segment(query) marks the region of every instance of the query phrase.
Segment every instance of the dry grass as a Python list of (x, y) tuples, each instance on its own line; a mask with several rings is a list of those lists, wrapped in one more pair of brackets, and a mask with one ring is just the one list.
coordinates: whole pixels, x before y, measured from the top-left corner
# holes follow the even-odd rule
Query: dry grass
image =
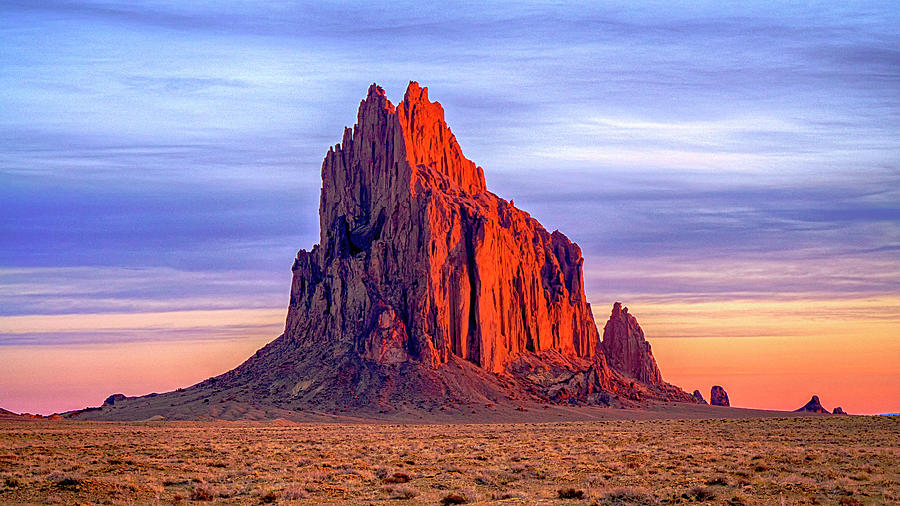
[(865, 504), (900, 503), (900, 420), (896, 417), (814, 417), (789, 419), (662, 421), (630, 421), (542, 424), (451, 425), (362, 425), (156, 422), (131, 424), (33, 421), (0, 422), (0, 503), (174, 503), (178, 502), (255, 503), (343, 503), (462, 504), (482, 502), (584, 504)]

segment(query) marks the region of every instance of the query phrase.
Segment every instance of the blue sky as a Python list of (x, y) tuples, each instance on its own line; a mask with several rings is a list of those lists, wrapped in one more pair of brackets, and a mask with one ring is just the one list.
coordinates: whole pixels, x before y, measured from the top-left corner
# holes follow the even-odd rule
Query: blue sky
[[(467, 157), (484, 167), (489, 188), (580, 243), (585, 253), (588, 296), (598, 305), (620, 299), (641, 301), (893, 297), (900, 293), (900, 11), (893, 2), (810, 2), (780, 6), (767, 2), (633, 2), (584, 7), (551, 2), (436, 7), (417, 2), (368, 3), (0, 1), (0, 317), (39, 315), (286, 307), (292, 258), (317, 240), (319, 171), (323, 155), (353, 121), (368, 84), (378, 82), (396, 102), (410, 79), (430, 87), (430, 98), (440, 101)], [(179, 333), (4, 331), (0, 321), (0, 345), (181, 338)]]

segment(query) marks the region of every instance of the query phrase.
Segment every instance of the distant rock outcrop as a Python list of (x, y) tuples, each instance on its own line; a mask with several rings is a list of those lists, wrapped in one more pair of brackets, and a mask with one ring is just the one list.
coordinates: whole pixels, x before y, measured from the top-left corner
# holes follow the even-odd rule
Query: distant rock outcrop
[(708, 404), (707, 402), (702, 395), (700, 391), (695, 389), (692, 395), (696, 402), (700, 404), (704, 404), (704, 405)]
[(6, 409), (0, 408), (0, 420), (56, 420), (62, 418), (60, 414), (54, 414), (47, 416), (36, 414), (27, 413), (17, 414)]
[(819, 397), (817, 395), (813, 395), (809, 402), (800, 408), (796, 409), (795, 412), (808, 412), (829, 414), (829, 412), (821, 405)]
[(664, 382), (637, 321), (617, 302), (601, 339), (584, 291), (582, 250), (559, 231), (550, 232), (524, 211), (487, 190), (482, 169), (467, 159), (445, 121), (442, 105), (429, 101), (427, 89), (411, 82), (401, 103), (393, 105), (379, 86), (373, 84), (360, 104), (355, 127), (344, 129), (341, 143), (329, 148), (321, 168), (320, 242), (310, 250), (301, 250), (294, 261), (290, 301), (284, 333), (234, 370), (180, 392), (126, 399), (114, 396), (90, 416), (111, 417), (140, 405), (142, 417), (158, 414), (172, 419), (173, 406), (203, 402), (195, 411), (229, 417), (231, 404), (254, 404), (261, 412), (304, 411), (386, 413), (407, 405), (420, 412), (463, 405), (511, 404), (520, 401), (563, 404), (631, 405), (646, 399), (693, 401), (692, 396)]
[(113, 405), (117, 402), (123, 401), (129, 398), (122, 393), (116, 393), (118, 394), (113, 394), (106, 398), (103, 404), (106, 405)]
[(650, 344), (645, 340), (643, 332), (635, 317), (628, 313), (628, 307), (622, 307), (621, 302), (615, 302), (609, 319), (604, 327), (602, 343), (603, 352), (610, 366), (628, 376), (650, 385), (663, 385), (662, 377), (652, 353)]
[(730, 402), (727, 393), (723, 387), (716, 385), (711, 388), (710, 400), (710, 404), (716, 406), (730, 406)]
[(837, 415), (844, 415), (848, 414), (841, 408), (843, 407), (835, 407), (832, 412), (832, 414)]

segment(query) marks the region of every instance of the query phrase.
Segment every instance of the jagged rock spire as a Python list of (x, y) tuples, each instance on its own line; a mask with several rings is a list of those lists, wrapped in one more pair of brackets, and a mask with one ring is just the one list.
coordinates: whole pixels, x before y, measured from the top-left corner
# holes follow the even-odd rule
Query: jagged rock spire
[(415, 167), (424, 166), (435, 172), (444, 176), (469, 194), (474, 194), (486, 191), (483, 170), (465, 157), (455, 137), (445, 122), (443, 109), (439, 102), (430, 102), (428, 98), (428, 88), (419, 86), (417, 82), (410, 81), (403, 100), (396, 109), (403, 130), (408, 162)]
[(609, 319), (604, 328), (602, 345), (603, 351), (611, 367), (637, 380), (650, 384), (663, 385), (662, 377), (652, 353), (650, 344), (646, 341), (642, 330), (634, 316), (628, 313), (628, 309), (619, 302), (615, 302)]

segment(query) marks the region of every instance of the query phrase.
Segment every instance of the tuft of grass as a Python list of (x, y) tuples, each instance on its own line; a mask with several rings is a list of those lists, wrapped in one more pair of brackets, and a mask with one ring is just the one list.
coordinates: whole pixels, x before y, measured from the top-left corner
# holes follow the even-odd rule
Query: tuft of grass
[(714, 492), (708, 488), (703, 486), (694, 486), (682, 495), (683, 498), (698, 502), (705, 502), (713, 500), (716, 496)]
[(654, 505), (658, 502), (655, 496), (645, 489), (641, 487), (620, 487), (604, 493), (599, 500), (599, 504), (618, 505)]
[(66, 473), (54, 472), (48, 476), (48, 480), (54, 483), (55, 486), (64, 490), (77, 490), (83, 479), (79, 476)]
[(190, 494), (190, 499), (194, 501), (211, 501), (214, 499), (215, 495), (209, 486), (205, 484), (200, 484), (194, 486)]
[(726, 477), (719, 475), (721, 476), (716, 476), (711, 478), (706, 481), (706, 485), (713, 486), (729, 486), (730, 483)]
[(574, 488), (564, 488), (557, 491), (558, 498), (563, 499), (583, 499), (585, 494), (583, 490), (579, 490)]
[(518, 491), (505, 491), (507, 492), (493, 493), (491, 496), (491, 500), (496, 501), (501, 500), (514, 499), (523, 500), (528, 499), (528, 496), (522, 492)]
[(447, 495), (442, 498), (441, 504), (445, 506), (457, 504), (465, 504), (469, 502), (469, 498), (464, 495), (460, 493), (455, 492)]
[(384, 478), (384, 483), (407, 483), (410, 481), (410, 477), (408, 474), (400, 472), (396, 472)]
[(407, 500), (419, 496), (419, 491), (413, 488), (405, 486), (386, 486), (381, 489), (389, 495), (391, 499), (398, 500)]
[(305, 499), (309, 497), (309, 493), (305, 489), (298, 487), (290, 487), (282, 490), (281, 498), (286, 501), (296, 501), (301, 499)]
[(747, 500), (742, 494), (736, 494), (730, 498), (726, 503), (727, 505), (732, 506), (744, 506), (748, 504)]

